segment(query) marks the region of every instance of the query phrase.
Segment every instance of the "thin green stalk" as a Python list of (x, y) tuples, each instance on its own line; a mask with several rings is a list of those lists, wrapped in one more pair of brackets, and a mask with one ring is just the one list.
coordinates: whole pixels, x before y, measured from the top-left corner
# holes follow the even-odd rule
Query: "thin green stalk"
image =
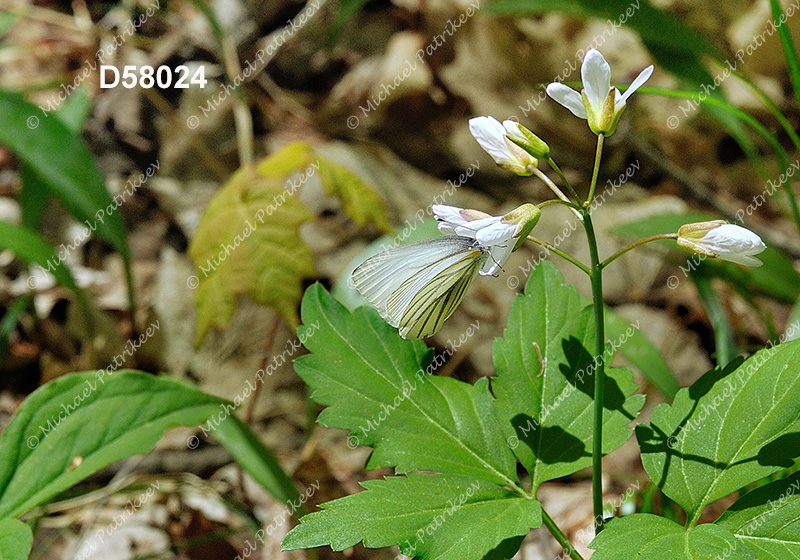
[[(790, 79), (798, 106), (800, 106), (800, 63), (788, 26), (781, 24), (778, 28), (778, 33), (784, 52), (789, 73)], [(780, 4), (778, 0), (770, 0), (772, 15), (775, 20), (780, 20), (783, 14)]]
[(547, 512), (542, 507), (542, 516), (544, 524), (559, 544), (569, 555), (574, 560), (584, 560), (580, 554), (575, 549), (572, 544), (560, 528), (556, 524)]
[(800, 138), (786, 117), (772, 100), (755, 84), (745, 76), (739, 72), (733, 72), (732, 74), (749, 88), (759, 99), (775, 118), (787, 134), (798, 151), (800, 151)]
[(590, 215), (587, 209), (583, 209), (584, 223), (591, 256), (591, 279), (596, 338), (595, 347), (595, 353), (596, 367), (594, 379), (594, 415), (592, 449), (592, 492), (594, 517), (597, 521), (597, 534), (604, 529), (602, 478), (602, 443), (605, 373), (605, 343), (604, 310), (602, 279), (602, 268), (599, 258), (596, 237)]
[(616, 253), (599, 264), (601, 269), (602, 269), (621, 256), (635, 248), (654, 241), (668, 239), (677, 239), (678, 233), (672, 234), (664, 234), (656, 235), (642, 239), (620, 250)]
[(583, 201), (574, 189), (569, 181), (556, 163), (553, 159), (552, 156), (548, 156), (547, 162), (550, 166), (556, 173), (579, 205), (583, 203)]
[[(570, 200), (542, 171), (534, 167), (532, 169), (533, 173), (543, 181), (560, 200), (566, 203), (571, 206), (573, 205)], [(580, 212), (573, 208), (572, 210), (575, 215), (580, 219)]]
[(567, 253), (544, 241), (535, 237), (529, 236), (526, 239), (537, 244), (558, 255), (570, 262), (590, 276), (592, 273), (590, 269), (585, 265)]
[(599, 134), (598, 136), (595, 160), (592, 178), (589, 193), (587, 199), (584, 203), (584, 207), (590, 206), (593, 200), (594, 195), (599, 174), (599, 170), (601, 162), (604, 143), (604, 134)]
[(538, 204), (536, 205), (541, 209), (554, 204), (558, 204), (578, 211), (582, 208), (575, 204), (558, 199), (551, 199)]

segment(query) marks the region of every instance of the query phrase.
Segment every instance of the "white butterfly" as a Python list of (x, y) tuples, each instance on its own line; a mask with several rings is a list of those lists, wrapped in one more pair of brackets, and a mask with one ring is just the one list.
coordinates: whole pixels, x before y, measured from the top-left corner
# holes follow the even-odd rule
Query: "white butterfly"
[(504, 216), (491, 216), (482, 212), (434, 204), (433, 213), (440, 220), (439, 229), (451, 235), (394, 248), (369, 258), (354, 271), (353, 278), (355, 288), (374, 305), (386, 322), (398, 329), (403, 338), (426, 338), (437, 332), (462, 301), (467, 290), (477, 275), (496, 275), (515, 247), (515, 236), (520, 224), (504, 222)]

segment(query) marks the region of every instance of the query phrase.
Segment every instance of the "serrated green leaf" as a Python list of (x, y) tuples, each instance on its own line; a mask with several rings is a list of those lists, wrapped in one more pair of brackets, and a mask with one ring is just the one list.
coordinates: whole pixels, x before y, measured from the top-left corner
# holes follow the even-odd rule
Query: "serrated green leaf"
[(0, 438), (0, 517), (15, 517), (48, 500), (116, 460), (149, 451), (166, 429), (179, 425), (198, 425), (214, 413), (224, 401), (196, 390), (188, 384), (139, 372), (125, 370), (102, 375), (97, 372), (80, 373), (63, 376), (39, 388), (23, 402)]
[(800, 557), (800, 473), (796, 473), (786, 479), (777, 481), (752, 491), (735, 502), (715, 523), (728, 530), (757, 553), (760, 560), (781, 560)]
[[(402, 339), (394, 328), (386, 324), (372, 308), (362, 307), (351, 313), (334, 299), (320, 284), (308, 288), (302, 303), (305, 345), (311, 353), (294, 361), (297, 374), (310, 386), (312, 399), (326, 407), (317, 420), (325, 426), (352, 431), (351, 442), (375, 448), (367, 468), (395, 467), (398, 473), (423, 470), (466, 475), (513, 487), (517, 483), (516, 463), (492, 412), (492, 398), (485, 378), (473, 386), (454, 379), (426, 374), (432, 354), (422, 341)], [(447, 359), (446, 352), (437, 360)]]
[(28, 525), (15, 519), (6, 518), (0, 520), (0, 560), (26, 560), (30, 554), (33, 540), (32, 531)]
[(125, 228), (121, 214), (117, 212), (105, 215), (102, 221), (96, 220), (96, 213), (114, 203), (105, 186), (104, 180), (87, 149), (77, 136), (56, 117), (43, 115), (39, 108), (16, 94), (0, 91), (0, 142), (13, 151), (43, 182), (69, 213), (80, 221), (95, 224), (97, 235), (112, 245), (128, 264), (129, 252)]
[(736, 490), (793, 464), (792, 459), (800, 454), (798, 435), (800, 428), (800, 376), (797, 371), (800, 360), (800, 341), (792, 341), (759, 351), (743, 363), (737, 359), (723, 370), (715, 369), (705, 375), (690, 388), (679, 391), (672, 405), (662, 404), (653, 410), (651, 425), (638, 425), (636, 431), (642, 453), (643, 464), (648, 474), (666, 495), (683, 507), (695, 523), (708, 504)]
[(610, 521), (589, 546), (597, 551), (592, 556), (592, 560), (710, 560), (716, 558), (724, 558), (732, 560), (758, 560), (758, 556), (745, 545), (738, 542), (732, 533), (721, 527), (711, 524), (706, 524), (687, 530), (674, 522), (661, 517), (649, 514), (635, 514)]
[[(492, 389), (496, 399), (497, 414), (507, 440), (522, 463), (531, 474), (531, 487), (534, 493), (542, 482), (571, 474), (590, 465), (593, 428), (594, 358), (585, 348), (594, 348), (594, 333), (591, 307), (585, 307), (575, 288), (564, 284), (563, 278), (553, 264), (545, 261), (532, 270), (523, 295), (518, 295), (513, 302), (504, 336), (494, 342), (493, 353), (497, 377), (492, 379)], [(603, 449), (606, 454), (622, 445), (631, 436), (632, 428), (628, 427), (644, 404), (644, 395), (631, 396), (637, 389), (630, 371), (624, 368), (606, 368), (607, 375)], [(605, 358), (607, 363), (611, 363), (613, 352), (607, 351)]]
[(300, 524), (287, 535), (282, 544), (284, 550), (330, 545), (336, 551), (344, 550), (362, 541), (367, 548), (385, 547), (398, 544), (403, 554), (423, 560), (479, 560), (509, 538), (527, 534), (530, 529), (542, 525), (541, 506), (536, 500), (514, 494), (494, 484), (464, 476), (444, 475), (412, 475), (405, 477), (389, 477), (384, 480), (361, 483), (366, 490), (322, 505), (323, 511), (303, 517)]
[(211, 327), (222, 329), (227, 326), (235, 311), (238, 296), (247, 295), (257, 303), (275, 308), (291, 326), (298, 325), (297, 308), (302, 295), (302, 281), (315, 274), (313, 257), (298, 233), (299, 226), (314, 216), (284, 186), (273, 179), (266, 179), (253, 167), (245, 167), (236, 172), (207, 207), (189, 248), (189, 255), (198, 267), (196, 277), (199, 282), (195, 299), (197, 314), (197, 345), (201, 342)]
[[(712, 276), (724, 278), (739, 291), (745, 293), (761, 293), (786, 303), (793, 303), (800, 298), (800, 275), (795, 269), (792, 260), (779, 250), (771, 246), (757, 256), (764, 264), (760, 267), (744, 267), (718, 259), (700, 257), (676, 248), (671, 254), (671, 262), (683, 268), (687, 276), (691, 270), (700, 269)], [(624, 236), (636, 239), (664, 233), (676, 233), (682, 224), (718, 219), (718, 217), (708, 213), (690, 212), (654, 215), (639, 221), (627, 223), (614, 228), (614, 232)]]
[(386, 233), (393, 231), (385, 211), (384, 204), (372, 188), (354, 173), (348, 169), (320, 156), (317, 156), (322, 185), (328, 193), (337, 197), (341, 202), (344, 210), (361, 228), (371, 223), (380, 231)]

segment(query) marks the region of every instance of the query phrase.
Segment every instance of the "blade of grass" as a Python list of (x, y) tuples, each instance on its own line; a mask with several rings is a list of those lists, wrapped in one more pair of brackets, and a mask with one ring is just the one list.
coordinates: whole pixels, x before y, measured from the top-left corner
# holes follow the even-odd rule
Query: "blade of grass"
[[(777, 138), (752, 116), (721, 99), (709, 96), (700, 99), (695, 92), (651, 87), (641, 87), (637, 91), (641, 93), (684, 99), (696, 99), (700, 104), (720, 108), (737, 117), (765, 139), (775, 151), (777, 157), (782, 169), (789, 169), (791, 165), (788, 153), (781, 145)], [(794, 220), (800, 231), (800, 209), (795, 195), (789, 182), (785, 181), (782, 186), (788, 198)]]
[[(790, 79), (798, 106), (800, 108), (800, 62), (787, 24), (777, 26), (778, 33), (784, 52)], [(771, 9), (774, 20), (778, 21), (786, 19), (778, 0), (770, 0)]]
[(729, 321), (718, 295), (712, 285), (711, 278), (700, 271), (694, 271), (690, 273), (708, 314), (715, 337), (716, 358), (718, 366), (723, 367), (736, 357), (737, 350), (735, 341)]

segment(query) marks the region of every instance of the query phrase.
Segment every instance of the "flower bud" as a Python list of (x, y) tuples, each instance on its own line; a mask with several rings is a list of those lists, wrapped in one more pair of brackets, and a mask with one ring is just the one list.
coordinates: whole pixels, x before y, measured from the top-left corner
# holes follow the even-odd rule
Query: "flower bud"
[(762, 262), (753, 256), (765, 250), (766, 246), (758, 235), (743, 227), (726, 223), (719, 220), (687, 224), (680, 227), (677, 242), (680, 247), (690, 252), (747, 266), (762, 266)]

